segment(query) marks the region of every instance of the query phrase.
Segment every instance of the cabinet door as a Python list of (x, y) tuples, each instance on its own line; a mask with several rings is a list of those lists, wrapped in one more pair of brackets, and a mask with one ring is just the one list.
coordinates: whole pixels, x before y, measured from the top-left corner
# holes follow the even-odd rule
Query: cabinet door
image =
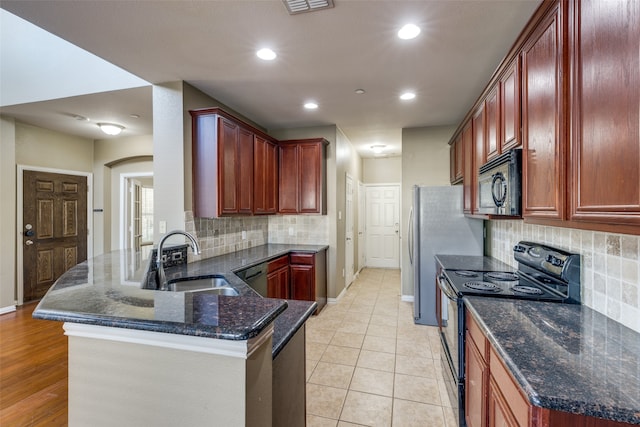
[(486, 158), (484, 141), (485, 131), (485, 122), (484, 105), (480, 104), (473, 117), (473, 136), (474, 164), (472, 173), (474, 177), (474, 193), (472, 203), (472, 213), (475, 213), (479, 205), (478, 184), (479, 168), (486, 163)]
[(556, 219), (563, 219), (565, 215), (565, 146), (563, 108), (564, 93), (562, 80), (563, 60), (561, 44), (563, 29), (560, 5), (556, 5), (541, 23), (537, 30), (523, 48), (522, 57), (523, 89), (522, 93), (523, 145), (523, 216)]
[(264, 177), (265, 187), (264, 189), (265, 193), (264, 205), (265, 213), (272, 214), (277, 213), (278, 205), (278, 148), (276, 144), (267, 141), (265, 148), (265, 162), (266, 164)]
[(488, 370), (487, 365), (468, 331), (466, 335), (465, 355), (466, 361), (466, 381), (465, 404), (465, 414), (467, 427), (485, 427), (487, 423), (486, 418), (487, 391), (488, 381)]
[(571, 150), (571, 187), (570, 220), (640, 225), (640, 83), (640, 2), (636, 0), (622, 0), (611, 2), (596, 0), (583, 0), (570, 3), (574, 8), (572, 15), (574, 32), (572, 36), (573, 92)]
[(282, 145), (279, 149), (279, 198), (278, 209), (280, 213), (298, 213), (298, 149), (296, 145)]
[(238, 184), (237, 188), (238, 194), (238, 213), (251, 215), (253, 212), (253, 195), (254, 149), (254, 134), (248, 130), (240, 127), (238, 133), (238, 161), (236, 167), (236, 180)]
[(501, 128), (500, 136), (501, 146), (501, 152), (504, 152), (521, 144), (520, 139), (520, 79), (519, 58), (516, 58), (509, 67), (500, 81), (500, 100), (501, 114), (500, 118)]
[(462, 133), (462, 154), (464, 167), (463, 176), (463, 209), (465, 213), (473, 213), (473, 201), (475, 197), (475, 187), (477, 179), (474, 173), (475, 168), (473, 139), (472, 120), (469, 120), (467, 124), (464, 127)]
[(318, 213), (321, 209), (321, 203), (322, 155), (322, 145), (318, 143), (308, 144), (299, 144), (299, 179), (300, 183), (299, 190), (299, 213)]
[(450, 153), (450, 182), (452, 185), (456, 183), (455, 169), (456, 165), (455, 152), (455, 141), (451, 143), (450, 144), (450, 149), (449, 147)]
[(289, 285), (290, 281), (289, 272), (289, 266), (285, 266), (273, 272), (268, 274), (267, 279), (267, 298), (275, 298), (286, 299), (290, 298)]
[(464, 166), (463, 149), (462, 134), (458, 134), (454, 143), (455, 155), (455, 181), (456, 183), (460, 182), (463, 178), (464, 174)]
[(255, 214), (272, 214), (277, 212), (277, 161), (277, 146), (263, 138), (256, 135), (254, 139), (254, 179), (253, 208)]
[(236, 123), (219, 116), (218, 124), (218, 214), (233, 214), (238, 213), (239, 207), (238, 194), (237, 167), (239, 159), (238, 147), (239, 127)]
[(292, 299), (297, 300), (315, 301), (315, 292), (314, 285), (315, 273), (313, 265), (306, 265), (292, 264), (290, 267), (290, 281), (291, 279), (290, 294)]
[(490, 378), (488, 390), (488, 427), (524, 427), (526, 426), (520, 426), (510, 410), (509, 406), (493, 378)]
[(499, 135), (499, 85), (496, 85), (493, 90), (489, 94), (485, 102), (486, 125), (485, 150), (488, 161), (500, 154)]

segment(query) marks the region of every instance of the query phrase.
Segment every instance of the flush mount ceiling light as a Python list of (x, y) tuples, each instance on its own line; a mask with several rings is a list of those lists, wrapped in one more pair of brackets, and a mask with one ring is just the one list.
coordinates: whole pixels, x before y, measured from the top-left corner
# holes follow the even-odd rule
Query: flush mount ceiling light
[(377, 144), (371, 146), (372, 151), (376, 154), (381, 154), (386, 147), (386, 145), (382, 144)]
[(124, 130), (124, 127), (120, 125), (109, 123), (97, 123), (98, 126), (105, 134), (113, 136), (118, 135)]
[(308, 12), (331, 8), (335, 6), (333, 0), (282, 0), (290, 15), (301, 13)]
[(276, 53), (271, 49), (267, 48), (262, 48), (256, 52), (256, 54), (260, 59), (268, 61), (273, 60), (277, 57)]
[(415, 98), (416, 96), (416, 94), (412, 92), (406, 92), (400, 95), (400, 97), (401, 100), (411, 100)]
[(397, 34), (400, 39), (407, 40), (412, 39), (416, 37), (420, 34), (421, 30), (419, 27), (413, 24), (406, 24), (399, 30)]
[(363, 89), (356, 89), (355, 92), (357, 94), (364, 94), (365, 92), (365, 90)]
[(304, 104), (304, 108), (307, 109), (311, 110), (316, 109), (318, 108), (318, 104), (316, 102), (310, 101), (311, 102), (307, 102)]

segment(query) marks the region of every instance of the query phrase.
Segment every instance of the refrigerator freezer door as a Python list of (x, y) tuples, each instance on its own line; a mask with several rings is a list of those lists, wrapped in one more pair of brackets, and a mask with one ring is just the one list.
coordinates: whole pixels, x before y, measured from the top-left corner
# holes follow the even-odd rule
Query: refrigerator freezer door
[(482, 256), (484, 251), (483, 220), (466, 218), (463, 213), (463, 195), (461, 186), (451, 186), (447, 187), (414, 187), (414, 315), (416, 323), (437, 326), (437, 320), (435, 303), (436, 299), (436, 270), (434, 256), (438, 254), (463, 255), (471, 255)]

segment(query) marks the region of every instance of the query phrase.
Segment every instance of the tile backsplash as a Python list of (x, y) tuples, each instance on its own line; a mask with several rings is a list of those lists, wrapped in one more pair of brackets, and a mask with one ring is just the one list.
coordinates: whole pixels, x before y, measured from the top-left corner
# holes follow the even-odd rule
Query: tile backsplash
[[(269, 222), (268, 218), (260, 216), (250, 217), (201, 218), (193, 218), (193, 211), (186, 211), (185, 216), (185, 230), (195, 235), (201, 247), (201, 256), (193, 256), (194, 260), (204, 259), (268, 243), (268, 232)], [(243, 230), (246, 234), (243, 239)]]
[[(329, 221), (327, 215), (281, 215), (211, 218), (194, 218), (192, 211), (186, 211), (185, 216), (185, 230), (195, 235), (201, 247), (202, 255), (194, 256), (189, 250), (188, 255), (190, 260), (204, 259), (269, 243), (306, 244), (329, 244)], [(243, 239), (243, 230), (246, 234)]]
[(543, 243), (582, 255), (581, 263), (582, 303), (640, 333), (640, 263), (638, 259), (640, 252), (640, 236), (619, 234), (527, 224), (520, 220), (500, 221), (488, 221), (488, 254), (515, 267), (517, 263), (513, 260), (512, 249), (514, 244), (521, 240), (527, 240)]
[(326, 215), (275, 215), (269, 217), (269, 235), (268, 239), (269, 243), (304, 244), (329, 244), (329, 217)]

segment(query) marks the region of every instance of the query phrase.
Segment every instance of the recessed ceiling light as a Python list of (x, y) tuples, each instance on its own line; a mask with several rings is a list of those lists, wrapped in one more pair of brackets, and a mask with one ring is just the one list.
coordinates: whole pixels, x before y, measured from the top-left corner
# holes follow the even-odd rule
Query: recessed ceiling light
[(416, 37), (420, 34), (421, 30), (419, 27), (413, 24), (405, 24), (398, 32), (398, 37), (405, 40), (412, 39)]
[(371, 146), (372, 151), (376, 154), (379, 154), (383, 152), (383, 151), (386, 147), (386, 145), (382, 144), (377, 144)]
[(364, 94), (365, 92), (365, 90), (363, 89), (356, 89), (355, 92), (357, 94)]
[(105, 134), (113, 136), (118, 135), (124, 130), (124, 127), (120, 125), (109, 123), (97, 123), (98, 126)]
[(304, 104), (304, 108), (309, 109), (316, 109), (318, 108), (318, 104), (314, 102), (308, 102)]
[(412, 92), (406, 92), (400, 95), (400, 99), (405, 100), (411, 100), (415, 98), (416, 96), (416, 94)]
[(260, 59), (267, 60), (272, 60), (276, 58), (277, 57), (276, 53), (272, 50), (268, 48), (262, 48), (256, 52), (256, 54)]

